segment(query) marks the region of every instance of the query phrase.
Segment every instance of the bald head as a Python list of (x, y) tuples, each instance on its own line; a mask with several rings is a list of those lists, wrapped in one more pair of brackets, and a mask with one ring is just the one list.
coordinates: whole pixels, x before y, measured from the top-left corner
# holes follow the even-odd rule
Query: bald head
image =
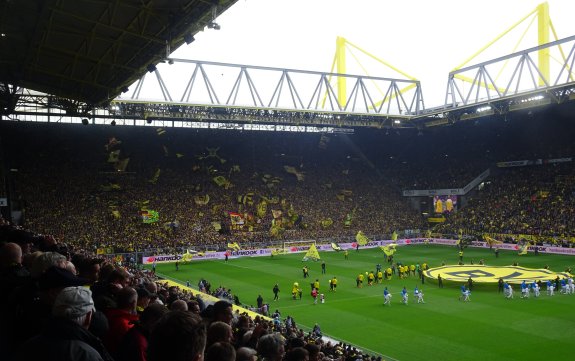
[(18, 244), (10, 242), (5, 244), (4, 246), (0, 248), (0, 267), (7, 267), (16, 264), (21, 264), (22, 260), (22, 248)]

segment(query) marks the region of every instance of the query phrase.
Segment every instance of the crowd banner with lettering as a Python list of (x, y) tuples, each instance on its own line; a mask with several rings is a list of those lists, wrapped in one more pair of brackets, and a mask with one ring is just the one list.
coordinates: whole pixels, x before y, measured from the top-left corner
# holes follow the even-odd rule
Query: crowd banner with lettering
[(490, 169), (487, 169), (474, 179), (468, 184), (464, 188), (442, 189), (413, 190), (404, 190), (402, 193), (404, 197), (427, 196), (437, 196), (446, 195), (444, 196), (453, 195), (463, 195), (467, 194), (470, 190), (474, 188), (486, 179), (490, 174)]
[[(271, 256), (275, 248), (263, 248), (261, 249), (242, 250), (230, 252), (228, 251), (202, 253), (198, 253), (192, 258), (192, 262), (203, 260), (216, 259), (225, 259), (227, 252), (230, 259), (244, 257), (252, 257)], [(373, 248), (385, 246), (395, 243), (398, 246), (407, 246), (413, 244), (434, 244), (456, 246), (457, 240), (452, 239), (434, 238), (415, 238), (411, 239), (385, 240), (370, 241), (365, 245), (360, 248)], [(528, 247), (528, 252), (535, 252), (536, 248), (539, 253), (544, 253), (568, 255), (575, 255), (575, 248), (558, 247), (550, 246), (537, 246), (533, 245)], [(142, 258), (142, 264), (163, 263), (182, 261), (184, 254), (172, 254), (168, 255), (146, 256)], [(287, 254), (308, 252), (309, 246), (304, 246), (290, 247), (284, 251)], [(504, 250), (509, 250), (518, 251), (520, 247), (516, 244), (510, 243), (503, 243), (491, 248), (497, 248)], [(323, 252), (335, 252), (330, 243), (316, 245), (318, 251)], [(468, 246), (479, 248), (490, 248), (488, 242), (472, 241)], [(338, 243), (341, 249), (343, 250), (356, 248), (356, 241), (349, 243)]]
[(477, 186), (487, 178), (489, 177), (490, 173), (490, 169), (487, 169), (463, 188), (463, 195), (467, 194), (470, 190), (474, 189)]
[(526, 160), (514, 161), (499, 162), (495, 165), (500, 168), (519, 167), (533, 165), (540, 165), (560, 163), (571, 162), (573, 158), (569, 157), (565, 157), (565, 158), (543, 159)]
[(465, 195), (463, 188), (455, 188), (453, 189), (439, 189), (417, 190), (405, 190), (402, 192), (404, 197), (426, 196), (447, 195)]

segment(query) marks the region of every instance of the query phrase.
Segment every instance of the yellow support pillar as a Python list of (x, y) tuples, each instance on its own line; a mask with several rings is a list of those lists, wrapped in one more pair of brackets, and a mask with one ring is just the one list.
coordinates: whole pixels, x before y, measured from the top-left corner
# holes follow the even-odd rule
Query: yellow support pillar
[[(547, 2), (544, 2), (537, 6), (538, 22), (538, 45), (540, 46), (548, 43), (549, 41), (550, 18), (549, 17), (549, 6)], [(539, 85), (545, 85), (544, 78), (549, 83), (550, 70), (549, 51), (549, 47), (538, 51), (539, 68), (544, 79), (539, 79)]]
[[(345, 48), (346, 44), (346, 39), (342, 37), (336, 37), (336, 57), (335, 61), (337, 65), (337, 74), (346, 74), (346, 52)], [(338, 76), (337, 85), (338, 83), (338, 101), (341, 107), (345, 107), (347, 102), (346, 91), (346, 77), (342, 76)]]

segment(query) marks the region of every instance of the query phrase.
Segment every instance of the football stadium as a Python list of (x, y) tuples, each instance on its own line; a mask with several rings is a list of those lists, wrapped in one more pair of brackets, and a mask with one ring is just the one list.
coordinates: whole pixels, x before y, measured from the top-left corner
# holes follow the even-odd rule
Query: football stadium
[(169, 56), (176, 48), (202, 42), (200, 33), (220, 31), (222, 17), (243, 5), (231, 0), (209, 1), (194, 0), (133, 2), (48, 0), (43, 3), (6, 1), (2, 3), (0, 98), (0, 284), (3, 288), (0, 318), (0, 348), (6, 360), (243, 360), (312, 361), (398, 360), (570, 360), (575, 344), (575, 141), (575, 36), (558, 38), (552, 22), (549, 3), (541, 3), (526, 16), (509, 15), (516, 23), (492, 43), (524, 23), (535, 24), (536, 42), (482, 60), (474, 59), (450, 72), (444, 105), (426, 108), (420, 82), (401, 71), (399, 77), (355, 73), (349, 48), (375, 59), (375, 55), (338, 36), (331, 72), (183, 59)]

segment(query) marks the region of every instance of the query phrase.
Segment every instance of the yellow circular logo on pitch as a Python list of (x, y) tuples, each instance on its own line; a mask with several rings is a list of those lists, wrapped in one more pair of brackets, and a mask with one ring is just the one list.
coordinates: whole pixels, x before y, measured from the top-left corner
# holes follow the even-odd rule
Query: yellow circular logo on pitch
[(496, 283), (500, 278), (509, 283), (520, 283), (523, 281), (553, 280), (557, 277), (562, 278), (566, 278), (572, 276), (568, 273), (559, 273), (544, 269), (532, 269), (516, 266), (496, 266), (474, 265), (452, 265), (434, 268), (424, 271), (424, 275), (429, 278), (437, 279), (439, 274), (443, 280), (459, 282), (466, 282), (470, 277), (474, 282), (487, 283)]

